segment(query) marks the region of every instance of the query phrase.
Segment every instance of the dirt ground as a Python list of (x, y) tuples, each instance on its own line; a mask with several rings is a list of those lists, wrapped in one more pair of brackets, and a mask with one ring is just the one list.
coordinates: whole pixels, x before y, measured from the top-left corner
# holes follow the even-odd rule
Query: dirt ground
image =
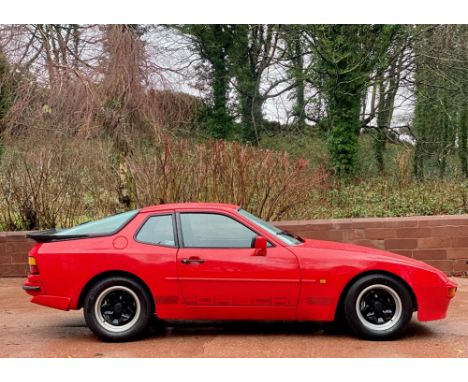
[(405, 336), (401, 340), (386, 342), (373, 342), (360, 340), (348, 333), (335, 330), (326, 326), (308, 323), (262, 322), (167, 322), (164, 329), (155, 330), (144, 339), (128, 343), (104, 343), (97, 339), (86, 326), (81, 311), (66, 312), (30, 304), (28, 295), (21, 290), (22, 278), (0, 278), (0, 357), (468, 357), (468, 279), (457, 279), (459, 290), (450, 307), (447, 320), (419, 323), (414, 316)]

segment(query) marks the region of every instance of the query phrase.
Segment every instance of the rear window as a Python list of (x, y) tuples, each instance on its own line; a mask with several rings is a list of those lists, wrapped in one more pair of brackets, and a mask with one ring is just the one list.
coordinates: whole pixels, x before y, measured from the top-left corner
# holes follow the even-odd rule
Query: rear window
[(118, 231), (132, 219), (136, 216), (139, 210), (133, 210), (131, 211), (125, 212), (106, 217), (102, 219), (81, 224), (75, 227), (68, 229), (61, 230), (54, 233), (54, 236), (83, 235), (103, 235), (112, 234)]

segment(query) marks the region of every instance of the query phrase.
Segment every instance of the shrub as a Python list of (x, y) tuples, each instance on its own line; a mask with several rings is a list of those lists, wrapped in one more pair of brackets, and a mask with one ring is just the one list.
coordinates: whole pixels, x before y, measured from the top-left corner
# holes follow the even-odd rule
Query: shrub
[[(153, 142), (143, 141), (132, 147), (125, 159), (130, 170), (134, 193), (134, 205), (138, 207), (165, 202), (203, 201), (235, 203), (266, 219), (279, 219), (308, 199), (308, 189), (321, 186), (327, 176), (324, 171), (309, 169), (305, 160), (299, 159), (291, 160), (287, 154), (258, 149), (247, 145), (217, 141), (194, 144), (189, 141), (166, 138), (162, 140), (155, 138)], [(119, 211), (119, 168), (110, 140), (49, 137), (41, 139), (37, 137), (20, 141), (10, 141), (5, 144), (6, 150), (0, 161), (0, 226), (7, 230), (46, 228), (69, 226)]]
[(154, 204), (160, 202), (207, 201), (233, 203), (244, 207), (253, 213), (266, 219), (279, 219), (291, 209), (307, 200), (309, 189), (320, 186), (326, 176), (324, 171), (310, 171), (306, 161), (301, 159), (291, 160), (287, 154), (264, 150), (237, 143), (226, 143), (222, 141), (209, 141), (203, 144), (194, 144), (185, 140), (171, 140), (165, 139), (149, 147), (146, 152), (134, 155), (129, 159), (132, 176), (135, 181), (136, 199), (138, 205)]
[(1, 158), (0, 175), (0, 224), (6, 229), (32, 229), (40, 227), (46, 227), (51, 228), (60, 225), (68, 225), (74, 223), (77, 217), (83, 211), (83, 202), (82, 198), (83, 190), (80, 171), (82, 158), (71, 151), (69, 147), (59, 142), (22, 142), (14, 147), (8, 146)]

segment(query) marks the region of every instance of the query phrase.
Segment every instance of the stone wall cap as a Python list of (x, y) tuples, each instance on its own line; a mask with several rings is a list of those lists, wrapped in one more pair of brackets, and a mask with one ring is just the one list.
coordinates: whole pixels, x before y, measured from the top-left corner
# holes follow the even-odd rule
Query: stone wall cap
[(26, 236), (27, 232), (28, 233), (32, 231), (0, 231), (0, 237), (11, 236)]
[(276, 221), (272, 223), (277, 224), (284, 226), (293, 225), (308, 225), (312, 224), (316, 225), (323, 224), (333, 224), (356, 223), (354, 222), (364, 223), (404, 221), (426, 221), (449, 220), (464, 220), (468, 221), (468, 214), (464, 214), (460, 215), (442, 215), (420, 216), (392, 217), (380, 217), (358, 218), (350, 218), (328, 219), (294, 220)]

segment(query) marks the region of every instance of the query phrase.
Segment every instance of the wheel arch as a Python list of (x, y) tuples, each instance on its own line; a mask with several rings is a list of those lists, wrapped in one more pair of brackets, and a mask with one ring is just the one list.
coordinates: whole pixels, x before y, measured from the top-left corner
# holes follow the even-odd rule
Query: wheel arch
[(125, 277), (130, 278), (139, 283), (144, 289), (148, 295), (152, 304), (153, 311), (155, 311), (155, 303), (154, 298), (149, 288), (145, 282), (139, 277), (132, 273), (126, 271), (116, 270), (109, 270), (96, 275), (88, 281), (82, 289), (78, 299), (76, 309), (82, 308), (85, 300), (86, 296), (92, 287), (98, 282), (106, 278), (110, 277), (121, 276)]
[(380, 270), (370, 270), (368, 271), (362, 272), (356, 275), (347, 282), (340, 295), (335, 312), (334, 318), (335, 320), (344, 314), (343, 310), (344, 306), (344, 300), (346, 295), (348, 291), (355, 282), (361, 278), (370, 275), (383, 275), (391, 277), (401, 282), (409, 292), (413, 306), (415, 312), (418, 310), (418, 305), (416, 296), (411, 286), (401, 277), (392, 272)]

